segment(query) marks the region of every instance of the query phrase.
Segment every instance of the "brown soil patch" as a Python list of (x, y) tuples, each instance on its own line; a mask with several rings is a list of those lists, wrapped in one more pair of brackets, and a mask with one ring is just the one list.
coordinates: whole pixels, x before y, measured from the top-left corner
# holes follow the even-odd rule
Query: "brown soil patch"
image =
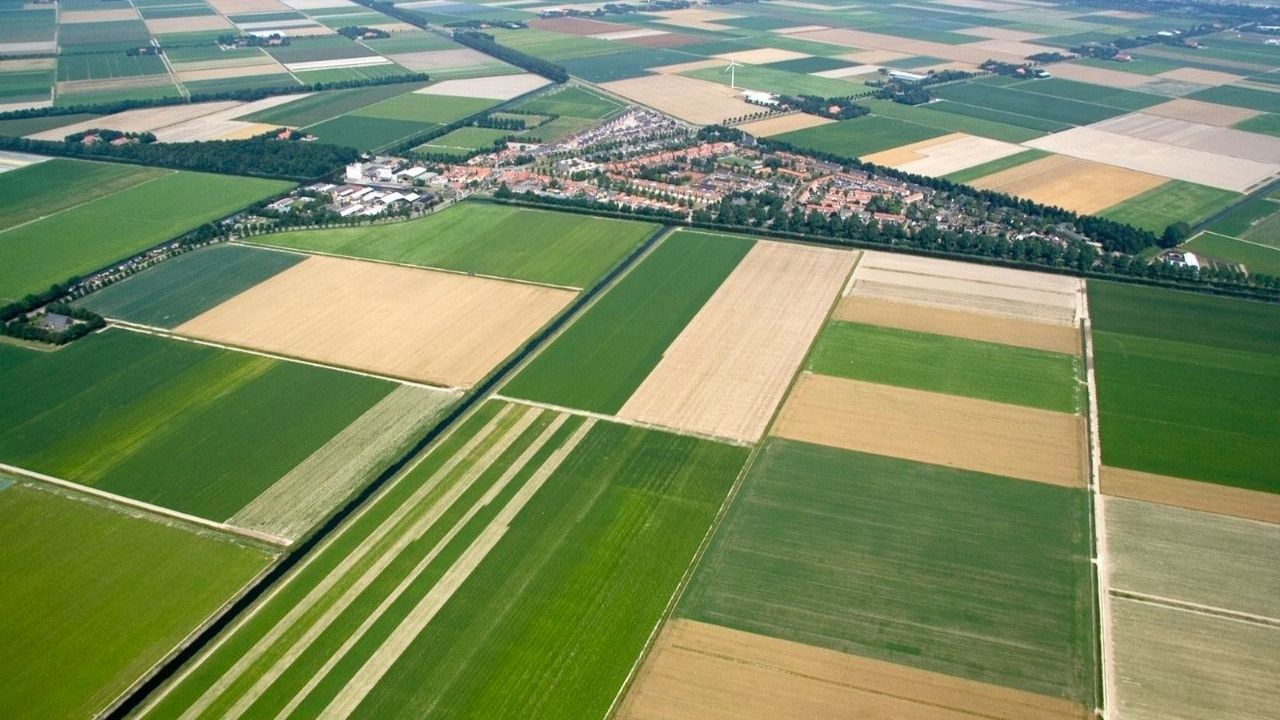
[(842, 59), (846, 59), (866, 65), (877, 65), (882, 64), (896, 60), (904, 59), (911, 56), (911, 54), (889, 50), (867, 50), (838, 56)]
[(737, 126), (738, 129), (757, 137), (768, 137), (774, 135), (830, 123), (835, 121), (830, 119), (803, 113), (794, 113), (788, 115), (756, 121)]
[(1144, 109), (1142, 113), (1224, 127), (1232, 126), (1242, 121), (1260, 115), (1259, 111), (1222, 105), (1189, 99), (1181, 98)]
[(1078, 331), (1072, 327), (999, 317), (958, 310), (934, 308), (862, 297), (846, 297), (836, 308), (834, 318), (838, 320), (889, 327), (916, 332), (930, 333), (1062, 353), (1079, 355), (1081, 351), (1081, 339)]
[(1143, 113), (1133, 113), (1094, 124), (1094, 128), (1120, 134), (1232, 157), (1280, 164), (1280, 138), (1228, 128)]
[(860, 158), (864, 161), (884, 166), (895, 166), (927, 157), (922, 151), (933, 146), (949, 143), (967, 136), (958, 132), (932, 138), (871, 154)]
[(1082, 720), (1084, 711), (1068, 701), (1005, 688), (694, 621), (673, 618), (664, 627), (620, 709), (619, 717), (628, 720), (771, 720), (775, 718), (905, 720)]
[(1242, 80), (1245, 76), (1216, 71), (1194, 68), (1179, 68), (1157, 74), (1155, 77), (1199, 84), (1216, 86), (1230, 84)]
[(1054, 155), (1015, 167), (972, 181), (971, 185), (979, 188), (994, 190), (1030, 199), (1047, 205), (1060, 207), (1084, 214), (1097, 212), (1156, 187), (1166, 181), (1165, 177), (1063, 155)]
[(620, 410), (619, 416), (638, 421), (718, 437), (754, 442), (761, 436), (842, 287), (857, 255), (853, 252), (770, 242), (758, 242), (664, 353), (662, 359)]
[(845, 295), (968, 312), (1071, 327), (1078, 325), (1082, 301), (1082, 283), (1076, 278), (974, 264), (881, 252), (866, 252)]
[(731, 58), (740, 63), (749, 64), (765, 64), (809, 57), (811, 56), (798, 52), (774, 48), (760, 48), (735, 52), (721, 53), (714, 56), (728, 62)]
[(741, 17), (740, 14), (695, 8), (660, 11), (652, 14), (662, 18), (659, 22), (671, 25), (714, 32), (734, 29), (716, 22), (717, 21)]
[(258, 66), (269, 63), (277, 68), (276, 72), (284, 72), (283, 66), (264, 53), (259, 55), (252, 55), (243, 57), (235, 56), (219, 59), (182, 63), (172, 63), (173, 70), (178, 73), (200, 70), (204, 70), (233, 67)]
[[(905, 172), (932, 177), (942, 176), (987, 162), (1017, 154), (1026, 151), (1021, 146), (988, 138), (957, 133), (876, 154), (863, 159), (870, 162), (892, 166)], [(883, 154), (885, 160), (876, 159)], [(902, 154), (895, 151), (906, 150)]]
[(284, 72), (283, 68), (275, 63), (266, 63), (257, 65), (239, 66), (178, 71), (178, 76), (182, 83), (205, 80), (242, 77), (280, 73)]
[(136, 20), (139, 16), (133, 7), (100, 10), (65, 10), (59, 14), (58, 21), (62, 24), (71, 24), (105, 22)]
[(954, 31), (960, 34), (970, 35), (981, 38), (1019, 42), (1034, 40), (1044, 36), (1043, 34), (1024, 31), (1013, 30), (999, 27), (982, 26), (980, 27), (964, 28)]
[(1086, 443), (1084, 419), (1079, 416), (974, 399), (805, 373), (800, 378), (772, 430), (778, 436), (835, 447), (1069, 487), (1085, 486)]
[(1060, 49), (1052, 47), (1013, 40), (1001, 39), (992, 39), (965, 45), (965, 47), (980, 48), (985, 51), (1025, 57), (1034, 54), (1060, 51)]
[(221, 14), (226, 15), (234, 15), (273, 12), (290, 12), (294, 9), (276, 0), (208, 0), (208, 4)]
[(1100, 485), (1102, 492), (1107, 495), (1145, 501), (1272, 523), (1280, 523), (1280, 495), (1113, 467), (1104, 465), (1101, 470)]
[(150, 19), (145, 21), (145, 25), (153, 35), (222, 29), (233, 26), (224, 17), (217, 15)]
[(388, 58), (405, 67), (417, 71), (431, 71), (469, 67), (483, 67), (487, 65), (496, 64), (496, 60), (485, 54), (469, 48), (463, 48), (455, 50), (429, 51), (390, 55)]
[(398, 377), (458, 387), (473, 385), (562, 309), (575, 296), (573, 292), (499, 280), (370, 262), (314, 256), (181, 325), (177, 332), (194, 337)]
[(621, 42), (644, 47), (657, 48), (677, 47), (706, 41), (703, 37), (679, 33), (669, 32), (660, 34), (625, 38)]
[(235, 118), (251, 114), (302, 98), (309, 94), (274, 96), (210, 113), (158, 129), (155, 134), (160, 142), (183, 142), (225, 139), (242, 139), (263, 133), (281, 126), (276, 125), (237, 121)]
[(727, 66), (727, 62), (723, 60), (711, 58), (683, 63), (655, 67), (650, 70), (653, 72), (663, 74), (679, 74), (691, 71), (714, 67), (717, 68), (722, 68)]
[(740, 99), (738, 90), (716, 83), (678, 75), (659, 74), (605, 83), (600, 86), (608, 91), (691, 123), (701, 125), (717, 123), (729, 119), (759, 112), (760, 108)]
[(173, 86), (173, 82), (168, 72), (161, 74), (126, 77), (119, 77), (100, 80), (60, 81), (55, 84), (59, 95), (80, 92), (90, 92), (143, 87), (156, 87)]
[(1024, 55), (981, 47), (984, 43), (956, 45), (897, 37), (863, 31), (844, 29), (828, 29), (810, 32), (798, 33), (791, 36), (809, 40), (828, 43), (851, 48), (865, 48), (890, 51), (915, 55), (940, 58), (952, 61), (979, 64), (991, 59), (1014, 63), (1025, 62)]
[(497, 75), (465, 79), (447, 80), (416, 91), (415, 93), (427, 95), (445, 95), (455, 97), (464, 97), (499, 100), (507, 100), (532, 91), (549, 84), (548, 80), (532, 73), (519, 73), (508, 75)]
[(551, 18), (528, 21), (528, 26), (542, 30), (584, 36), (626, 31), (635, 28), (627, 25), (605, 22), (583, 18), (565, 17)]
[(56, 63), (55, 58), (25, 58), (23, 59), (13, 59), (0, 61), (0, 73), (18, 72), (29, 71), (55, 69)]
[(148, 132), (224, 110), (241, 107), (241, 103), (234, 101), (220, 101), (218, 102), (190, 104), (132, 110), (68, 125), (27, 136), (33, 139), (61, 141), (66, 135), (85, 130), (98, 128), (118, 130), (124, 132)]
[(1133, 88), (1144, 84), (1150, 81), (1150, 76), (1123, 71), (1123, 63), (1116, 63), (1116, 70), (1069, 63), (1055, 63), (1049, 69), (1052, 75), (1056, 77), (1115, 88)]

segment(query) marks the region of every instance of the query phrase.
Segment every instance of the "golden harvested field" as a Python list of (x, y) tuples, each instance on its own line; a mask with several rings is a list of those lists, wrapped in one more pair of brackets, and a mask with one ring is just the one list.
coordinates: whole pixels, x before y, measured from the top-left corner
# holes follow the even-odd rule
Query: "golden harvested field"
[[(1280, 172), (1280, 164), (1258, 162), (1116, 134), (1089, 127), (1078, 127), (1029, 141), (1026, 146), (1144, 173), (1148, 173), (1238, 192), (1242, 192), (1271, 179)], [(1006, 172), (1032, 167), (1042, 160)], [(984, 178), (974, 184), (980, 185), (991, 178)]]
[(451, 273), (354, 260), (314, 256), (257, 285), (178, 327), (178, 334), (402, 378), (455, 387), (467, 387), (478, 381), (556, 314), (576, 295), (570, 291)]
[(1094, 124), (1090, 127), (1105, 131), (1227, 156), (1271, 163), (1280, 163), (1280, 137), (1247, 132), (1234, 129), (1141, 113), (1133, 113)]
[(978, 188), (995, 190), (1081, 213), (1094, 213), (1147, 191), (1165, 182), (1165, 177), (1063, 155), (1053, 155), (974, 180), (970, 184)]
[(1083, 417), (962, 397), (817, 375), (804, 372), (782, 409), (773, 431), (778, 436), (812, 443), (1070, 487), (1085, 486), (1086, 441)]
[(916, 40), (864, 31), (844, 29), (824, 29), (790, 35), (802, 39), (839, 45), (853, 49), (887, 50), (902, 53), (976, 64), (980, 64), (989, 59), (1015, 63), (1023, 62), (1023, 55), (978, 47), (981, 43), (965, 45), (951, 45), (932, 41)]
[(1009, 29), (1000, 27), (980, 26), (981, 27), (963, 28), (954, 31), (960, 34), (964, 34), (987, 39), (1023, 42), (1034, 40), (1044, 36), (1043, 34)]
[(521, 73), (517, 74), (481, 77), (467, 79), (449, 80), (415, 91), (420, 94), (502, 100), (507, 100), (532, 91), (549, 84), (548, 80), (532, 73)]
[(1083, 307), (1083, 286), (1080, 280), (1071, 277), (882, 252), (865, 252), (845, 293), (847, 297), (870, 298), (943, 309), (965, 311), (1070, 327), (1078, 325)]
[(266, 62), (258, 65), (232, 66), (227, 67), (190, 70), (182, 70), (178, 72), (179, 79), (184, 82), (242, 77), (278, 73), (283, 73), (284, 69), (280, 65), (270, 62)]
[(659, 22), (669, 25), (713, 32), (732, 29), (731, 27), (721, 24), (718, 21), (742, 17), (737, 14), (697, 8), (685, 8), (687, 9), (669, 10), (652, 13), (660, 18)]
[(605, 83), (600, 86), (605, 90), (695, 124), (712, 124), (731, 118), (759, 112), (759, 108), (740, 99), (739, 92), (725, 85), (679, 75), (656, 74)]
[(467, 47), (455, 50), (443, 50), (418, 52), (389, 55), (388, 58), (403, 66), (415, 71), (437, 71), (447, 69), (486, 65), (492, 62), (491, 57)]
[(734, 52), (723, 53), (713, 56), (725, 61), (733, 59), (740, 63), (749, 64), (764, 64), (809, 57), (803, 53), (773, 48), (760, 48)]
[(1244, 79), (1245, 76), (1216, 71), (1194, 68), (1179, 68), (1158, 74), (1154, 77), (1170, 80), (1216, 86), (1230, 84)]
[(783, 717), (822, 720), (841, 718), (927, 720), (1081, 720), (1080, 711), (1068, 701), (1037, 695), (689, 620), (672, 619), (664, 627), (617, 715), (626, 720), (770, 720)]
[(991, 39), (965, 45), (965, 47), (977, 48), (994, 53), (1001, 53), (1009, 55), (1017, 55), (1026, 56), (1041, 53), (1054, 52), (1058, 49), (1048, 46), (1035, 44), (1016, 40), (1000, 39)]
[(737, 126), (741, 130), (757, 137), (768, 137), (774, 135), (830, 123), (835, 121), (833, 120), (803, 113), (795, 113), (787, 115), (756, 121)]
[(154, 130), (157, 138), (160, 142), (185, 142), (246, 137), (260, 134), (278, 127), (277, 125), (240, 121), (236, 118), (293, 101), (310, 94), (299, 94), (274, 96), (251, 102), (238, 105)]
[(1145, 84), (1150, 81), (1150, 76), (1122, 71), (1070, 63), (1054, 63), (1051, 74), (1056, 77), (1115, 88), (1132, 88)]
[(56, 61), (54, 58), (17, 58), (19, 59), (0, 60), (0, 73), (18, 72), (55, 69)]
[(857, 254), (852, 252), (762, 241), (758, 241), (666, 351), (662, 359), (618, 412), (622, 418), (713, 436), (753, 442), (761, 436), (846, 280)]
[(1259, 111), (1222, 105), (1184, 98), (1180, 98), (1144, 109), (1142, 113), (1223, 127), (1227, 127), (1261, 114)]
[(131, 7), (100, 10), (65, 10), (61, 12), (58, 19), (61, 24), (68, 24), (91, 23), (135, 20), (139, 17), (137, 11)]
[(33, 139), (61, 141), (66, 135), (85, 130), (99, 128), (117, 130), (127, 132), (148, 132), (225, 110), (240, 107), (242, 103), (235, 101), (220, 101), (218, 102), (192, 104), (130, 110), (56, 128), (26, 136)]
[(198, 31), (219, 30), (232, 27), (231, 23), (222, 16), (216, 15), (166, 18), (155, 18), (144, 21), (148, 31), (155, 35), (169, 33), (177, 33)]
[(1025, 151), (1021, 146), (988, 138), (974, 136), (961, 133), (952, 133), (863, 157), (864, 161), (887, 166), (919, 175), (937, 177)]
[(1145, 501), (1272, 523), (1280, 523), (1280, 495), (1113, 467), (1104, 465), (1101, 469), (1100, 480), (1101, 491), (1106, 495)]
[(928, 307), (864, 297), (851, 296), (843, 299), (835, 309), (834, 318), (838, 320), (889, 327), (912, 331), (944, 335), (1063, 353), (1081, 354), (1081, 338), (1078, 330), (1072, 327), (999, 317), (960, 310)]

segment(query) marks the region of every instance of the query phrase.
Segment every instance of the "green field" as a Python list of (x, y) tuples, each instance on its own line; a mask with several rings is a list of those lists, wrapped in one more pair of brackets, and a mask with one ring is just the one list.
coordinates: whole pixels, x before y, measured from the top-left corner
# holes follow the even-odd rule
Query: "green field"
[(393, 383), (301, 364), (115, 329), (87, 337), (51, 354), (0, 344), (0, 461), (129, 497), (215, 520), (227, 519), (393, 389)]
[(513, 134), (513, 131), (488, 128), (472, 127), (461, 127), (442, 136), (432, 139), (426, 143), (417, 147), (414, 151), (431, 152), (446, 151), (451, 148), (467, 151), (493, 148), (496, 141), (501, 140)]
[(331, 91), (313, 94), (281, 105), (238, 118), (246, 121), (295, 126), (308, 126), (378, 103), (420, 87), (422, 83), (383, 85), (352, 89)]
[(287, 45), (268, 48), (267, 52), (281, 63), (293, 63), (375, 56), (375, 52), (341, 35), (329, 35), (297, 38)]
[(12, 718), (82, 718), (95, 716), (262, 569), (271, 559), (267, 553), (209, 533), (194, 531), (139, 514), (127, 513), (94, 501), (0, 478), (0, 586), (0, 646), (0, 715)]
[(946, 131), (883, 117), (873, 115), (849, 120), (845, 120), (781, 134), (771, 138), (790, 143), (801, 148), (830, 153), (843, 157), (855, 158), (946, 134)]
[(86, 113), (78, 113), (74, 114), (41, 116), (0, 120), (0, 135), (11, 137), (19, 137), (44, 131), (100, 117), (98, 114)]
[(1267, 247), (1237, 239), (1208, 233), (1203, 233), (1180, 247), (1207, 257), (1243, 264), (1251, 274), (1266, 274), (1280, 276), (1280, 248)]
[(499, 103), (492, 99), (447, 96), (415, 93), (411, 92), (399, 95), (353, 112), (352, 116), (417, 122), (426, 124), (435, 123), (446, 124), (479, 112)]
[(413, 221), (361, 227), (290, 232), (252, 237), (245, 240), (290, 248), (396, 262), (575, 287), (588, 287), (657, 227), (651, 224), (480, 203), (463, 203)]
[[(68, 209), (35, 222), (0, 233), (0, 298), (13, 298), (40, 291), (76, 275), (91, 272), (230, 213), (256, 201), (289, 189), (289, 182), (189, 172), (167, 172), (153, 179)], [(26, 212), (36, 211), (28, 205)]]
[(163, 60), (157, 55), (129, 56), (121, 53), (66, 55), (59, 58), (57, 65), (57, 81), (101, 80), (123, 77), (164, 74), (168, 72)]
[[(408, 475), (388, 487), (367, 510), (348, 523), (241, 626), (197, 662), (148, 717), (226, 717), (231, 704), (244, 699), (246, 716), (316, 717), (388, 641), (402, 640), (385, 672), (351, 710), (356, 717), (578, 718), (603, 716), (640, 653), (746, 456), (746, 449), (671, 434), (602, 422), (588, 429), (586, 419), (522, 406), (489, 402), (447, 437)], [(442, 596), (438, 611), (412, 628), (404, 624), (439, 592), (446, 572), (464, 568), (455, 589)], [(507, 506), (524, 501), (499, 539), (487, 540), (487, 531)], [(530, 498), (535, 472), (554, 461), (553, 452), (564, 458)], [(252, 686), (274, 670), (256, 700), (247, 696)], [(370, 584), (362, 592), (343, 594), (362, 578)], [(224, 691), (201, 698), (218, 681), (229, 683)], [(296, 657), (276, 663), (289, 646), (298, 651)], [(316, 639), (294, 644), (308, 630)], [(321, 625), (320, 613), (329, 613), (334, 621)]]
[(620, 49), (631, 47), (635, 49), (605, 55), (565, 60), (562, 64), (570, 74), (592, 83), (602, 83), (652, 74), (646, 69), (655, 67), (696, 61), (700, 57), (675, 50), (641, 48), (619, 43)]
[(1080, 406), (1079, 359), (1069, 355), (948, 336), (929, 334), (833, 320), (821, 333), (808, 361), (808, 369), (816, 373), (1070, 413), (1078, 412)]
[(1280, 113), (1280, 93), (1229, 85), (1210, 88), (1193, 93), (1187, 96), (1192, 99), (1252, 109), (1267, 113)]
[(1258, 227), (1264, 221), (1280, 212), (1280, 203), (1267, 197), (1256, 197), (1239, 205), (1209, 225), (1206, 229), (1216, 233), (1232, 237), (1244, 237)]
[(1031, 116), (990, 108), (985, 106), (973, 105), (945, 100), (941, 100), (930, 104), (925, 110), (935, 110), (944, 113), (1036, 131), (1037, 135), (1069, 129), (1072, 125), (1055, 120)]
[(571, 86), (555, 92), (540, 95), (519, 104), (514, 108), (527, 112), (553, 114), (580, 118), (599, 119), (618, 111), (624, 106), (613, 100), (602, 96), (581, 87)]
[[(934, 91), (937, 96), (951, 101), (984, 109), (1026, 116), (1054, 122), (1075, 125), (1086, 125), (1123, 114), (1125, 110), (1096, 103), (1030, 92), (1010, 87), (1001, 87), (982, 82), (970, 82), (962, 84), (943, 86)], [(1153, 95), (1154, 104), (1161, 99)], [(1107, 90), (1100, 88), (1100, 93)]]
[(1266, 134), (1276, 136), (1280, 136), (1280, 114), (1262, 114), (1239, 122), (1232, 126), (1236, 129), (1251, 132)]
[(107, 317), (156, 327), (173, 328), (303, 260), (305, 255), (261, 250), (239, 246), (219, 245), (190, 252), (168, 260), (125, 280), (88, 295), (78, 304)]
[(1275, 441), (1275, 428), (1280, 427), (1280, 406), (1259, 399), (1280, 397), (1280, 307), (1269, 304), (1103, 282), (1090, 282), (1089, 295), (1094, 332), (1102, 458), (1106, 465), (1268, 492), (1280, 492), (1280, 446)]
[(1179, 180), (1171, 180), (1098, 213), (1102, 217), (1132, 225), (1159, 234), (1170, 224), (1181, 221), (1194, 224), (1212, 215), (1240, 198), (1238, 193)]
[(367, 151), (376, 151), (407, 140), (435, 126), (435, 123), (425, 123), (412, 120), (401, 120), (367, 117), (351, 114), (331, 119), (305, 128), (306, 133), (313, 135), (321, 142), (350, 147)]
[(502, 390), (506, 395), (605, 413), (616, 413), (662, 357), (666, 349), (754, 244), (748, 238), (677, 231), (663, 242), (517, 374)]
[(1054, 97), (1102, 105), (1124, 110), (1139, 110), (1166, 102), (1169, 99), (1163, 96), (1055, 78), (1022, 81), (1006, 86), (1017, 90)]
[(771, 438), (753, 464), (677, 608), (679, 616), (779, 638), (1091, 704), (1093, 700), (1093, 627), (1087, 496), (1083, 491)]
[(168, 171), (124, 164), (91, 162), (59, 158), (55, 158), (12, 171), (0, 174), (0, 232), (103, 196), (110, 195), (143, 182), (165, 175)]
[(944, 111), (935, 108), (954, 104), (943, 102), (934, 103), (927, 106), (908, 106), (884, 99), (874, 99), (867, 101), (859, 101), (869, 107), (875, 115), (887, 118), (894, 118), (908, 123), (930, 127), (947, 132), (961, 132), (1019, 144), (1044, 135), (1042, 131), (1001, 122)]

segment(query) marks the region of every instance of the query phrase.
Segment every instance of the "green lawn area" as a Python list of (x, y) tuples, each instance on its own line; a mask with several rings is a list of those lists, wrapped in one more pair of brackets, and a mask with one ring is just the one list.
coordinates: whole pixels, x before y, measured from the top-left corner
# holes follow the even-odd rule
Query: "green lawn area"
[(1178, 180), (1171, 180), (1098, 213), (1103, 217), (1160, 234), (1170, 224), (1183, 221), (1193, 225), (1241, 198), (1239, 193)]
[(948, 104), (937, 103), (926, 106), (909, 106), (887, 100), (874, 99), (860, 102), (870, 107), (875, 115), (888, 118), (892, 118), (949, 132), (960, 132), (1015, 143), (1020, 143), (1045, 135), (1042, 131), (987, 119), (938, 110), (934, 107)]
[(307, 126), (327, 120), (403, 94), (422, 86), (422, 83), (382, 85), (317, 93), (280, 105), (238, 118), (246, 121), (295, 126)]
[(654, 224), (480, 203), (461, 203), (419, 219), (406, 222), (351, 228), (299, 231), (252, 237), (246, 240), (290, 248), (396, 262), (575, 287), (587, 287), (658, 227)]
[(500, 101), (484, 98), (475, 98), (416, 93), (410, 92), (383, 101), (352, 112), (350, 116), (416, 122), (420, 124), (428, 124), (435, 123), (446, 124), (473, 114), (497, 104)]
[(1071, 413), (1079, 411), (1079, 360), (1070, 355), (940, 335), (921, 333), (849, 322), (833, 321), (821, 333), (808, 361), (808, 369), (821, 374)]
[(115, 329), (86, 337), (52, 354), (0, 344), (0, 462), (215, 520), (228, 518), (395, 388), (391, 382), (253, 355)]
[[(517, 405), (489, 401), (441, 441), (411, 473), (393, 483), (280, 586), (247, 621), (191, 668), (156, 709), (156, 716), (179, 716), (221, 680), (232, 682), (192, 716), (220, 717), (274, 666), (282, 671), (248, 707), (248, 716), (276, 716), (292, 699), (298, 701), (290, 717), (317, 717), (388, 638), (404, 640), (397, 657), (352, 712), (359, 717), (602, 718), (638, 656), (747, 456), (745, 448), (601, 421), (587, 429), (588, 419)], [(426, 622), (407, 631), (402, 623), (449, 580), (445, 573), (476, 548), (489, 548)], [(529, 498), (498, 538), (485, 535), (500, 511), (522, 495)], [(274, 663), (307, 630), (316, 637), (281, 667)], [(563, 458), (534, 494), (535, 473), (557, 453)], [(344, 592), (377, 564), (366, 590), (343, 600)], [(424, 529), (412, 538), (404, 534), (414, 524)], [(333, 622), (322, 626), (318, 618), (332, 612)], [(315, 602), (304, 614), (289, 613)], [(326, 676), (325, 662), (338, 658)]]
[(1280, 248), (1260, 246), (1249, 242), (1210, 233), (1204, 233), (1184, 244), (1181, 248), (1209, 257), (1244, 264), (1250, 273), (1259, 273), (1280, 276)]
[[(760, 65), (739, 65), (733, 74), (737, 87), (766, 92), (795, 95), (813, 95), (823, 97), (844, 97), (868, 92), (867, 86), (854, 81), (820, 77), (802, 73), (790, 72)], [(686, 76), (726, 85), (730, 84), (730, 75), (721, 67), (711, 67), (681, 73)]]
[(50, 215), (101, 196), (110, 195), (145, 181), (166, 175), (169, 171), (125, 164), (89, 162), (62, 158), (55, 158), (0, 174), (0, 232), (16, 225)]
[(958, 183), (969, 183), (986, 176), (1049, 156), (1049, 152), (1034, 149), (1030, 149), (1022, 152), (977, 165), (969, 168), (946, 175), (945, 179)]
[(144, 515), (123, 512), (103, 504), (0, 478), (0, 586), (0, 642), (6, 650), (0, 657), (0, 715), (12, 718), (80, 719), (95, 716), (268, 564), (269, 554), (207, 532), (197, 532)]
[(673, 49), (643, 48), (622, 43), (618, 43), (620, 51), (611, 54), (564, 60), (562, 64), (571, 75), (593, 83), (601, 83), (630, 78), (651, 74), (647, 68), (697, 61), (701, 57)]
[(1275, 114), (1267, 113), (1244, 120), (1233, 125), (1234, 128), (1245, 131), (1266, 134), (1276, 136), (1280, 136), (1280, 114)]
[(663, 353), (754, 244), (749, 238), (678, 231), (667, 238), (516, 375), (501, 391), (507, 395), (603, 413), (616, 413), (659, 361)]
[(1024, 80), (1007, 86), (1020, 91), (1102, 105), (1125, 110), (1139, 110), (1166, 102), (1168, 98), (1163, 96), (1056, 78)]
[(1266, 197), (1256, 197), (1237, 206), (1208, 226), (1208, 230), (1220, 234), (1232, 237), (1243, 237), (1267, 219), (1280, 212), (1280, 202)]
[(623, 106), (616, 101), (593, 92), (583, 87), (570, 86), (557, 91), (537, 96), (519, 104), (515, 108), (525, 112), (544, 113), (581, 118), (598, 119), (620, 110)]
[(157, 327), (173, 328), (303, 260), (303, 255), (230, 245), (217, 245), (178, 256), (120, 282), (88, 295), (77, 304), (110, 318)]
[(466, 150), (486, 149), (492, 148), (494, 142), (513, 134), (516, 131), (474, 127), (461, 127), (442, 136), (432, 139), (423, 145), (413, 149), (417, 151), (431, 152), (436, 148), (456, 148)]
[[(28, 293), (42, 291), (73, 276), (90, 272), (233, 212), (256, 201), (283, 192), (291, 186), (288, 182), (188, 172), (166, 172), (158, 177), (17, 228), (0, 233), (0, 298), (18, 298)], [(41, 212), (29, 204), (24, 212)]]
[(947, 131), (874, 115), (850, 119), (776, 135), (773, 139), (787, 142), (801, 148), (831, 153), (844, 157), (853, 158), (943, 135)]
[(376, 151), (409, 139), (437, 126), (433, 123), (425, 123), (412, 120), (402, 120), (372, 117), (350, 114), (328, 120), (306, 128), (307, 133), (315, 136), (321, 142), (350, 147), (366, 151)]
[(1280, 94), (1268, 91), (1230, 85), (1224, 85), (1195, 92), (1186, 97), (1192, 99), (1252, 109), (1267, 113), (1280, 113)]
[(56, 115), (0, 120), (0, 135), (11, 137), (20, 137), (97, 118), (100, 114), (86, 113), (76, 113), (74, 114)]
[(1280, 492), (1280, 446), (1275, 441), (1275, 429), (1280, 426), (1280, 407), (1264, 399), (1280, 397), (1280, 307), (1256, 302), (1102, 282), (1089, 283), (1089, 296), (1094, 329), (1102, 456), (1107, 465), (1268, 492)]
[[(1124, 110), (1102, 104), (1024, 91), (1021, 87), (1002, 87), (983, 82), (968, 82), (938, 88), (933, 92), (939, 97), (959, 103), (985, 109), (999, 111), (1075, 125), (1085, 125), (1123, 114)], [(1161, 99), (1153, 95), (1154, 104)], [(1052, 86), (1062, 92), (1062, 86)]]
[(844, 652), (1072, 700), (1093, 706), (1094, 654), (1087, 494), (1078, 490), (772, 438), (751, 467), (675, 612), (678, 616)]

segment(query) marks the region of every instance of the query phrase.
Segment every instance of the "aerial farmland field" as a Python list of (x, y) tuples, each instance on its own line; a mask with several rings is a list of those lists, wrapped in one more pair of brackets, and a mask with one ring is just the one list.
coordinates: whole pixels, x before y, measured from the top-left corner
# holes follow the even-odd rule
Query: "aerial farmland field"
[(656, 225), (481, 203), (462, 203), (414, 221), (368, 227), (289, 232), (250, 238), (246, 241), (303, 250), (402, 263), (543, 283), (586, 288), (644, 238), (658, 229)]
[(0, 694), (0, 714), (10, 717), (76, 718), (93, 717), (270, 563), (274, 555), (264, 548), (45, 487), (0, 477), (0, 580), (6, 589), (0, 596)]
[(61, 200), (48, 217), (0, 232), (0, 297), (13, 298), (46, 289), (51, 285), (118, 260), (260, 200), (288, 189), (291, 184), (281, 181), (233, 177), (200, 173), (167, 171), (154, 174), (153, 178), (69, 208)]

